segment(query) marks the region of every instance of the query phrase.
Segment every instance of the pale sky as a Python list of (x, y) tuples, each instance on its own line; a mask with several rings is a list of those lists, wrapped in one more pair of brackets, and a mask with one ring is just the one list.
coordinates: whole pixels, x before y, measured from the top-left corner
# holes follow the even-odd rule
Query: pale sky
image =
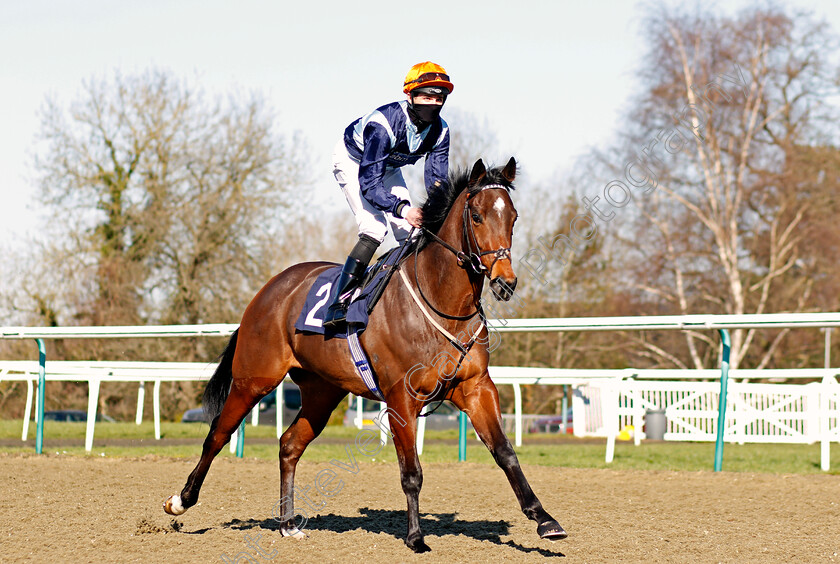
[[(0, 0), (0, 245), (21, 243), (26, 235), (37, 235), (39, 212), (30, 159), (39, 124), (37, 112), (48, 94), (65, 106), (78, 97), (83, 79), (112, 77), (116, 69), (125, 75), (155, 66), (196, 82), (212, 95), (241, 91), (261, 91), (278, 114), (277, 129), (282, 132), (301, 131), (307, 140), (317, 201), (326, 207), (346, 205), (332, 177), (328, 158), (347, 123), (382, 104), (402, 98), (401, 84), (412, 64), (429, 59), (445, 66), (456, 87), (445, 108), (457, 108), (486, 119), (499, 138), (499, 149), (487, 158), (498, 162), (514, 154), (524, 174), (519, 183), (544, 181), (570, 166), (589, 146), (607, 143), (635, 86), (634, 75), (645, 47), (640, 28), (643, 5), (633, 1), (492, 0), (420, 3), (385, 1), (324, 2), (187, 0), (110, 1), (106, 0)], [(811, 9), (840, 29), (840, 1), (798, 0), (793, 4)], [(741, 0), (718, 3), (729, 8), (748, 4)]]

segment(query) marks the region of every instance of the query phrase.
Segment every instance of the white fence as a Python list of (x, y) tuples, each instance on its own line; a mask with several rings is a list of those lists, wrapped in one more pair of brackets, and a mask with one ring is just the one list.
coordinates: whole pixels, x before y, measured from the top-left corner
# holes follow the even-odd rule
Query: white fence
[[(679, 383), (648, 382), (641, 379), (669, 377), (668, 371), (598, 370), (593, 371), (496, 367), (490, 374), (497, 383), (513, 385), (515, 397), (515, 443), (522, 443), (521, 384), (568, 384), (577, 389), (576, 399), (588, 397), (589, 407), (575, 406), (575, 429), (595, 427), (593, 431), (607, 437), (607, 461), (612, 460), (615, 436), (621, 424), (631, 423), (638, 429), (647, 410), (653, 407), (664, 408), (669, 419), (666, 437), (675, 440), (712, 440), (711, 436), (718, 431), (716, 417), (725, 416), (723, 433), (717, 435), (718, 447), (723, 441), (752, 442), (821, 442), (823, 467), (827, 469), (829, 442), (838, 440), (838, 388), (836, 375), (823, 376), (820, 383), (787, 390), (777, 387), (758, 390), (759, 384), (733, 384), (733, 397), (720, 406), (717, 398), (726, 393), (726, 360), (721, 371), (681, 371), (683, 377), (721, 377), (720, 392), (715, 383)], [(488, 321), (491, 331), (506, 332), (543, 331), (718, 330), (726, 340), (730, 329), (799, 328), (815, 327), (826, 328), (826, 363), (829, 367), (830, 328), (840, 326), (840, 313), (801, 314), (651, 316), (630, 318), (498, 319)], [(12, 327), (0, 328), (0, 339), (37, 339), (43, 351), (42, 339), (223, 336), (232, 334), (237, 325), (219, 325), (49, 328)], [(164, 377), (134, 373), (129, 380), (120, 380), (126, 373), (113, 372), (117, 363), (103, 363), (112, 367), (89, 376), (53, 373), (55, 362), (50, 362), (45, 378), (74, 379), (88, 382), (90, 387), (89, 410), (95, 410), (95, 398), (102, 381), (153, 381), (157, 391)], [(758, 378), (788, 377), (780, 371), (763, 370)], [(94, 419), (89, 416), (87, 445), (92, 445)], [(28, 381), (29, 407), (34, 373), (16, 378)], [(716, 448), (716, 470), (719, 464), (722, 448)], [(749, 377), (746, 371), (739, 371), (735, 378)], [(38, 397), (39, 409), (43, 409), (43, 393)], [(40, 427), (36, 449), (40, 453)], [(162, 372), (144, 366), (159, 376)], [(7, 371), (6, 379), (14, 377), (14, 373)], [(202, 365), (212, 374), (213, 366)]]
[[(607, 438), (605, 459), (609, 462), (613, 459), (615, 441), (619, 430), (626, 425), (632, 425), (637, 446), (644, 437), (643, 429), (646, 411), (664, 409), (667, 422), (665, 440), (688, 441), (716, 441), (719, 386), (716, 382), (661, 380), (657, 378), (713, 378), (718, 371), (622, 370), (589, 370), (507, 367), (490, 367), (491, 378), (498, 385), (512, 385), (514, 392), (514, 439), (517, 446), (522, 446), (524, 430), (521, 387), (525, 385), (569, 385), (574, 391), (572, 403), (575, 435)], [(800, 370), (735, 370), (731, 377), (744, 381), (753, 378), (818, 379), (822, 381), (805, 384), (773, 384), (734, 382), (730, 384), (724, 441), (728, 442), (821, 444), (821, 468), (829, 470), (829, 443), (840, 441), (840, 369), (804, 369)], [(156, 439), (160, 438), (160, 384), (166, 381), (203, 381), (210, 378), (217, 365), (204, 363), (94, 362), (51, 361), (47, 363), (46, 379), (52, 381), (84, 381), (89, 385), (88, 418), (85, 447), (89, 452), (93, 445), (99, 390), (103, 382), (139, 382), (136, 423), (142, 420), (146, 382), (153, 383), (153, 415)], [(0, 380), (27, 381), (27, 404), (21, 439), (26, 440), (39, 367), (36, 361), (0, 361)], [(282, 390), (279, 389), (276, 428), (278, 439), (282, 431)], [(422, 418), (418, 449), (422, 452)], [(256, 410), (251, 424), (257, 424)]]
[[(840, 387), (837, 369), (804, 369), (796, 371), (796, 378), (820, 379), (806, 384), (748, 383), (747, 378), (792, 378), (790, 370), (753, 370), (733, 371), (732, 376), (745, 381), (730, 383), (723, 434), (724, 441), (732, 443), (776, 443), (821, 444), (821, 469), (828, 470), (830, 466), (830, 442), (840, 442)], [(666, 420), (664, 439), (678, 441), (716, 441), (720, 395), (720, 385), (715, 382), (648, 380), (655, 371), (643, 370), (630, 379), (579, 386), (575, 391), (573, 402), (575, 434), (579, 436), (602, 436), (611, 441), (618, 429), (632, 425), (636, 445), (645, 437), (643, 428), (648, 411), (664, 411)], [(690, 378), (693, 371), (682, 371), (683, 377)]]
[[(208, 381), (215, 369), (216, 364), (177, 362), (141, 362), (51, 361), (46, 364), (46, 381), (63, 381), (86, 382), (88, 386), (88, 400), (87, 423), (85, 447), (88, 452), (93, 448), (94, 428), (99, 398), (99, 393), (102, 382), (135, 382), (139, 383), (136, 417), (137, 425), (142, 421), (145, 398), (145, 383), (153, 383), (153, 416), (156, 439), (160, 439), (160, 387), (162, 382), (191, 381)], [(22, 440), (27, 440), (32, 409), (41, 365), (36, 361), (0, 361), (0, 381), (25, 381), (27, 385), (27, 396), (22, 433)]]

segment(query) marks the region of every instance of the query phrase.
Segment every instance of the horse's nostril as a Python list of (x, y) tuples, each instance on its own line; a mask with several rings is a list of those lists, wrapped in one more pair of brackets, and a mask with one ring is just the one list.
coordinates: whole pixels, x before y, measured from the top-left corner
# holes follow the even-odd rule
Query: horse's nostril
[(510, 281), (504, 279), (500, 277), (496, 277), (491, 280), (491, 285), (497, 297), (505, 301), (509, 300), (514, 293), (515, 288), (517, 284), (517, 280), (515, 277)]
[(498, 283), (503, 290), (511, 294), (513, 293), (516, 287), (517, 283), (517, 278), (514, 277), (512, 280), (506, 280), (501, 278), (497, 278)]

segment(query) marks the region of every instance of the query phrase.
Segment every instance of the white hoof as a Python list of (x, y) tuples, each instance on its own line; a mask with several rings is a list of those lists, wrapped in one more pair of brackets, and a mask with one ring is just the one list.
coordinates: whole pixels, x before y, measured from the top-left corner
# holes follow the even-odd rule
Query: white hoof
[(179, 495), (173, 495), (168, 498), (163, 504), (165, 512), (172, 515), (179, 515), (183, 514), (187, 510), (182, 506), (182, 501)]
[(281, 532), (282, 536), (287, 537), (291, 537), (300, 540), (306, 538), (306, 535), (296, 527), (291, 529), (281, 528)]

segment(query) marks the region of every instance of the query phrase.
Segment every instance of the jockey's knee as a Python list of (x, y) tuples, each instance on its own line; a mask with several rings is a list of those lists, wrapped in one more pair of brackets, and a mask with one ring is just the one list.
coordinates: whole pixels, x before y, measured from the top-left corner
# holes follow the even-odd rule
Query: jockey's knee
[(374, 221), (359, 224), (359, 236), (366, 236), (374, 240), (378, 243), (380, 243), (384, 240), (387, 233), (387, 225)]

